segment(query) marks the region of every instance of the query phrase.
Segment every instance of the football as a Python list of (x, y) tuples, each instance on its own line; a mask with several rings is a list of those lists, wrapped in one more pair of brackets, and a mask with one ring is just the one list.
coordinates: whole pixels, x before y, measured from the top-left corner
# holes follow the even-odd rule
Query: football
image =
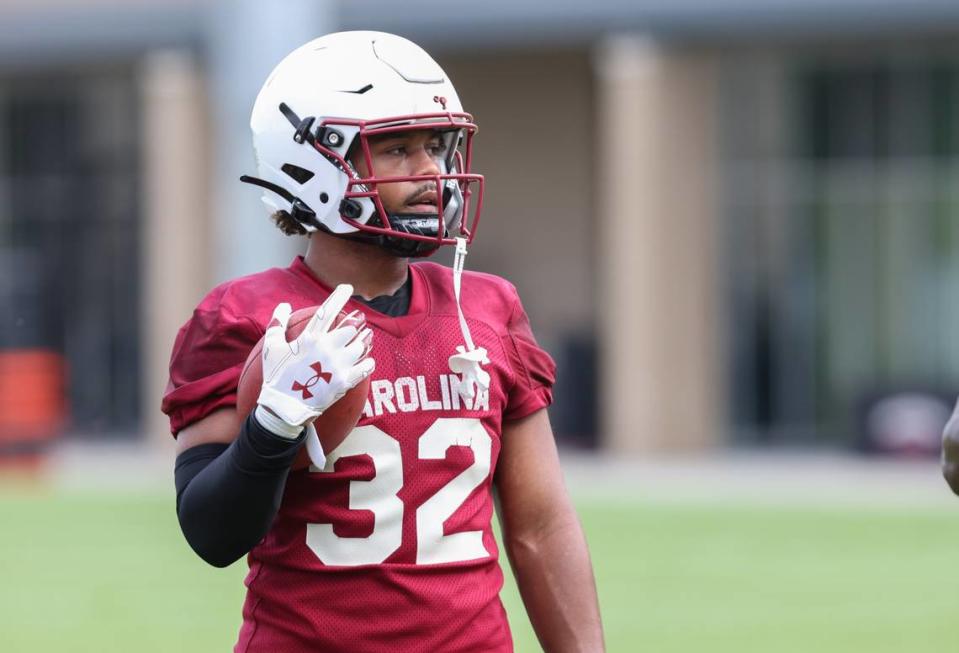
[[(362, 413), (369, 392), (370, 378), (366, 377), (313, 421), (320, 442), (324, 451), (327, 455), (343, 441), (356, 425)], [(263, 380), (262, 357), (263, 337), (251, 350), (245, 363), (239, 379), (236, 408), (240, 415), (248, 415), (256, 406)], [(317, 306), (296, 310), (290, 317), (287, 326), (286, 336), (287, 342), (299, 336), (317, 309)], [(297, 469), (308, 466), (310, 462), (305, 446), (297, 458), (293, 467)], [(341, 311), (338, 321), (346, 316)]]

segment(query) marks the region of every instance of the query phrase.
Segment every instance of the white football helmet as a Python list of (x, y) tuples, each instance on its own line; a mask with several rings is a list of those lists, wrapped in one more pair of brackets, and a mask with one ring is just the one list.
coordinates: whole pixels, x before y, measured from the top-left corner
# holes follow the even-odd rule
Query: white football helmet
[[(443, 70), (422, 48), (403, 38), (382, 32), (357, 31), (328, 34), (299, 47), (277, 65), (258, 94), (250, 120), (259, 177), (243, 176), (242, 180), (265, 188), (262, 199), (271, 213), (284, 210), (309, 232), (319, 229), (343, 237), (372, 239), (398, 255), (427, 255), (443, 244), (454, 244), (457, 236), (472, 240), (482, 204), (483, 176), (470, 173), (473, 137), (478, 130), (471, 116), (463, 111), (456, 92)], [(371, 135), (424, 128), (439, 133), (446, 147), (438, 175), (380, 178), (372, 168), (368, 177), (360, 176), (348, 157), (360, 147), (372, 165), (368, 141)], [(403, 181), (434, 182), (437, 192), (436, 213), (387, 215), (377, 190), (378, 184)]]

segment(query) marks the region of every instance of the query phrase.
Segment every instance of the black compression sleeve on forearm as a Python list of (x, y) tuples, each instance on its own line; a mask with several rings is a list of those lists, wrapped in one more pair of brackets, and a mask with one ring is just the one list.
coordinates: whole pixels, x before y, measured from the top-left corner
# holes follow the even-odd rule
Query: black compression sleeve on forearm
[(236, 440), (229, 445), (213, 443), (192, 447), (177, 456), (174, 475), (177, 494), (177, 513), (181, 529), (189, 544), (202, 559), (215, 567), (225, 567), (249, 552), (266, 534), (278, 510), (289, 470), (305, 437), (305, 431), (294, 441), (280, 437), (263, 428), (251, 413), (244, 423)]

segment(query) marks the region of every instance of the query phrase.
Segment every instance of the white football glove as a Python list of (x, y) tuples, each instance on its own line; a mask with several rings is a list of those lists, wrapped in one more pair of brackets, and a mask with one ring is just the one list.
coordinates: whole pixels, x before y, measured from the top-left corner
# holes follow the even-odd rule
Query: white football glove
[(373, 371), (375, 363), (369, 356), (372, 342), (372, 331), (366, 327), (362, 313), (355, 311), (334, 324), (335, 320), (353, 292), (352, 286), (341, 283), (316, 311), (300, 335), (289, 343), (286, 339), (287, 326), (292, 310), (288, 302), (277, 305), (265, 334), (262, 352), (263, 382), (255, 415), (263, 426), (280, 436), (295, 438), (302, 432), (304, 425), (317, 417)]

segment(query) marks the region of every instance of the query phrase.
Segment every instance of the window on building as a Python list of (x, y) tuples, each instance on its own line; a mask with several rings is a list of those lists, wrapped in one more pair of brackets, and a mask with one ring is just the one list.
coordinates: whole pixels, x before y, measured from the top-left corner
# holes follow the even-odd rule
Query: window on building
[(857, 436), (860, 405), (875, 393), (899, 387), (949, 392), (959, 389), (959, 211), (959, 57), (863, 55), (861, 48), (855, 57), (785, 57), (775, 64), (755, 63), (730, 74), (725, 114), (754, 115), (753, 130), (729, 128), (726, 205), (730, 243), (751, 257), (729, 257), (731, 382), (735, 425), (745, 439), (852, 442)]
[[(140, 388), (138, 331), (139, 241), (137, 126), (137, 99), (133, 75), (126, 71), (71, 72), (0, 80), (0, 377), (0, 383), (17, 383), (18, 361), (48, 360), (43, 385), (59, 384), (60, 405), (47, 405), (52, 399), (21, 392), (18, 405), (5, 405), (3, 414), (16, 422), (15, 414), (42, 411), (61, 412), (50, 416), (66, 433), (112, 435), (135, 433), (138, 422)], [(32, 362), (23, 368), (35, 371)]]

